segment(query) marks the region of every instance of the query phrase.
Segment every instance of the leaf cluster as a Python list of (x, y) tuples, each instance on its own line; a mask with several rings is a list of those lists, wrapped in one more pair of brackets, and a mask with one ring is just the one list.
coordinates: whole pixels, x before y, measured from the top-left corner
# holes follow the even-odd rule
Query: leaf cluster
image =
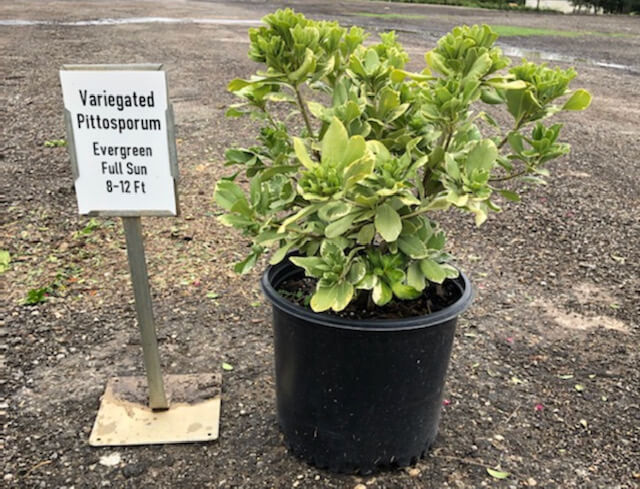
[[(342, 310), (354, 299), (381, 306), (394, 299), (411, 300), (420, 296), (430, 282), (440, 283), (458, 275), (445, 248), (445, 235), (433, 216), (451, 207), (472, 213), (478, 226), (500, 208), (495, 196), (518, 201), (519, 195), (504, 184), (521, 179), (540, 184), (548, 174), (546, 163), (569, 152), (569, 146), (559, 141), (561, 124), (547, 124), (546, 119), (563, 110), (585, 110), (592, 97), (584, 90), (569, 90), (576, 71), (555, 69), (525, 61), (509, 70), (509, 61), (494, 44), (498, 36), (488, 26), (456, 27), (425, 55), (426, 66), (419, 73), (405, 70), (408, 56), (392, 32), (381, 35), (378, 44), (364, 45), (367, 35), (359, 28), (344, 29), (335, 22), (313, 21), (286, 8), (264, 18), (265, 27), (250, 30), (250, 58), (265, 65), (251, 78), (233, 80), (228, 87), (241, 100), (226, 113), (231, 117), (252, 117), (260, 126), (260, 135), (254, 147), (228, 149), (227, 164), (238, 171), (217, 183), (213, 198), (226, 212), (219, 221), (240, 230), (253, 241), (248, 256), (234, 267), (240, 274), (249, 270), (264, 252), (274, 248), (270, 263), (278, 263), (293, 250), (299, 254), (290, 260), (318, 282), (309, 306), (315, 311)], [(488, 112), (502, 105), (513, 119), (508, 128), (502, 128)], [(289, 112), (283, 120), (277, 115)]]

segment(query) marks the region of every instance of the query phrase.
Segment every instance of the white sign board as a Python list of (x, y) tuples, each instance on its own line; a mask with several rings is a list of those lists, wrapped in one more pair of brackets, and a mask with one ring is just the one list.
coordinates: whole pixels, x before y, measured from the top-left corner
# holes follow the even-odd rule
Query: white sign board
[(68, 144), (74, 166), (75, 186), (80, 214), (123, 216), (162, 215), (177, 215), (176, 186), (177, 168), (171, 106), (168, 102), (166, 76), (159, 65), (91, 66), (64, 66), (60, 73), (66, 117)]

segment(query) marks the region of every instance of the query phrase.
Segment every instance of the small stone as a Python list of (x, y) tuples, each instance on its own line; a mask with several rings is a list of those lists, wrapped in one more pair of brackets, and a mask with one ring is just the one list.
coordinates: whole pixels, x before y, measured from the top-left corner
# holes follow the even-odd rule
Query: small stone
[(13, 474), (9, 473), (8, 473), (4, 475), (4, 480), (7, 481), (11, 481), (13, 478)]
[(115, 466), (120, 464), (121, 460), (121, 456), (119, 452), (114, 452), (114, 453), (100, 457), (99, 463), (102, 465), (109, 467)]
[(527, 479), (527, 485), (531, 487), (532, 487), (537, 485), (537, 481), (533, 478), (531, 477)]
[(137, 477), (143, 474), (147, 471), (148, 467), (148, 463), (142, 462), (137, 463), (132, 463), (127, 465), (123, 467), (122, 471), (125, 478)]
[(355, 488), (352, 489), (367, 489), (366, 485), (365, 485), (361, 483), (360, 483), (353, 487)]
[(417, 477), (420, 475), (421, 471), (417, 468), (414, 467), (414, 468), (409, 469), (408, 472), (409, 476), (413, 477)]

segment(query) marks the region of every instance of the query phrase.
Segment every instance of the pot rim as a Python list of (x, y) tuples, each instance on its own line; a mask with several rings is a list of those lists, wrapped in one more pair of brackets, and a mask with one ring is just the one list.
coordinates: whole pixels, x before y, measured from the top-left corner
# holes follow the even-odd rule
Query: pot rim
[(260, 282), (262, 290), (273, 306), (301, 319), (318, 325), (348, 330), (363, 331), (402, 331), (423, 328), (437, 325), (454, 319), (465, 311), (471, 304), (474, 298), (474, 290), (467, 276), (459, 269), (459, 278), (453, 279), (462, 291), (461, 297), (454, 303), (434, 313), (425, 315), (399, 319), (348, 319), (326, 313), (317, 313), (293, 303), (280, 295), (272, 284), (274, 281), (278, 284), (302, 270), (286, 258), (278, 264), (269, 266), (263, 274)]

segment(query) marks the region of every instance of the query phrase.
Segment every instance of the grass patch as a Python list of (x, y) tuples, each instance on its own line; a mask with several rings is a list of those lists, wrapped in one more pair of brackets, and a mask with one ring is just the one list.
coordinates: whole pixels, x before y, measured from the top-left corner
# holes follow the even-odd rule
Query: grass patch
[(588, 31), (554, 30), (555, 29), (535, 28), (501, 25), (491, 25), (490, 27), (502, 37), (519, 36), (552, 36), (574, 38), (584, 36), (620, 37), (627, 37), (627, 34), (617, 33), (608, 33)]

